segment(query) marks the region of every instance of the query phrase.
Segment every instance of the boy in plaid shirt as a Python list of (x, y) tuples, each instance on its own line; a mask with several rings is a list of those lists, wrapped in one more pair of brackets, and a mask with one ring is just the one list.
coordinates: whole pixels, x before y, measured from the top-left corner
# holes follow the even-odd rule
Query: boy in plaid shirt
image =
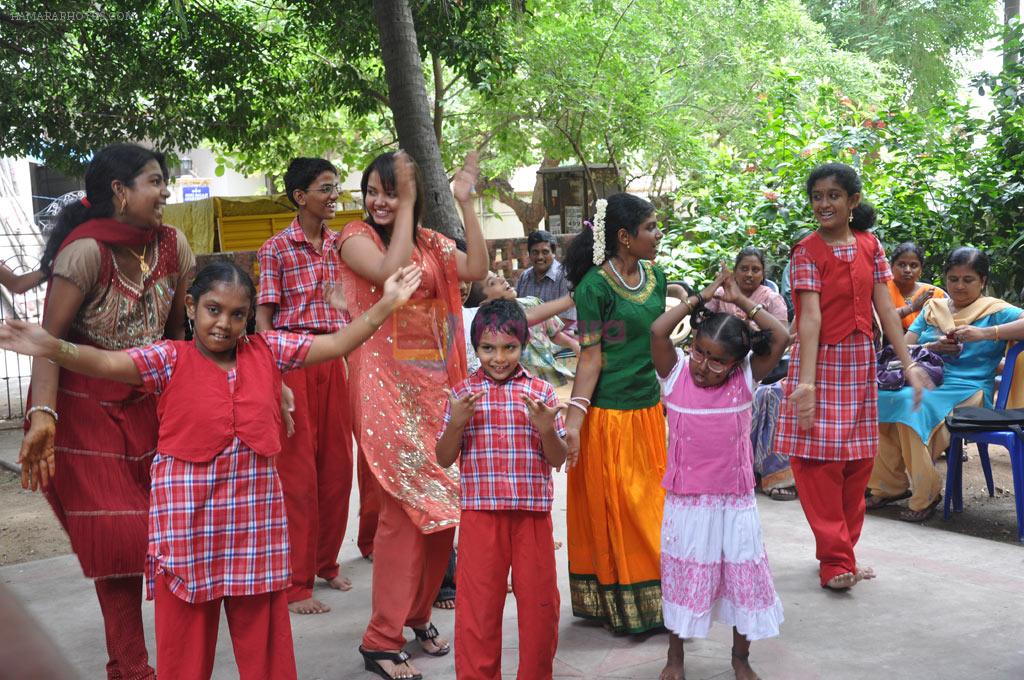
[(519, 621), (520, 660), (518, 677), (533, 680), (551, 678), (557, 639), (559, 605), (550, 510), (553, 497), (552, 468), (561, 466), (566, 457), (565, 431), (553, 385), (529, 374), (519, 362), (528, 332), (527, 319), (515, 300), (498, 300), (481, 307), (471, 326), (471, 339), (482, 366), (454, 389), (444, 416), (445, 427), (435, 448), (439, 465), (448, 467), (461, 457), (461, 525), (456, 580), (459, 590), (455, 611), (456, 674), (462, 680), (501, 680), (501, 629), (508, 574), (511, 567)]

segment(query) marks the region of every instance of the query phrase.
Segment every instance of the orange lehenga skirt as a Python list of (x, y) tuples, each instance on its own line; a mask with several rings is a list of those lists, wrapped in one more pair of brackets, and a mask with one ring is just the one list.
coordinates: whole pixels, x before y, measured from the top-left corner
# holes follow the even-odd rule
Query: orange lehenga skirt
[(568, 475), (568, 552), (572, 608), (574, 616), (602, 621), (615, 632), (639, 633), (663, 626), (660, 574), (660, 539), (664, 494), (661, 484), (666, 468), (666, 428), (663, 408), (660, 403), (647, 409), (619, 410), (591, 407), (581, 431), (580, 458)]

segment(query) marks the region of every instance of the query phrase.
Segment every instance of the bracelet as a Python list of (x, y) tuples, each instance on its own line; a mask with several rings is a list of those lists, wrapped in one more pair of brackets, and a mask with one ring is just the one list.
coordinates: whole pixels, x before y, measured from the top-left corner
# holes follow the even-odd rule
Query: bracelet
[(759, 303), (752, 307), (750, 312), (747, 315), (748, 319), (753, 320), (757, 313), (758, 313), (764, 309), (764, 305), (761, 303)]
[(59, 417), (57, 412), (51, 407), (43, 405), (37, 405), (29, 408), (26, 412), (24, 417), (26, 421), (30, 421), (31, 415), (36, 412), (41, 412), (46, 413), (54, 419), (55, 424), (59, 422)]
[(570, 401), (568, 405), (570, 407), (575, 407), (579, 409), (586, 415), (588, 411), (587, 407), (579, 403), (572, 401)]
[(999, 325), (995, 325), (997, 326), (994, 326), (995, 338), (996, 341), (999, 341)]

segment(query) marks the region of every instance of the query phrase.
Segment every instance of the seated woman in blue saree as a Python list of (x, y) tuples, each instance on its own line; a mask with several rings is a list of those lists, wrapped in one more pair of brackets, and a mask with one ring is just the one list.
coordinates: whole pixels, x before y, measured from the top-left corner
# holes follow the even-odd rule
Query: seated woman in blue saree
[[(983, 252), (967, 247), (954, 250), (948, 258), (944, 269), (949, 299), (930, 299), (904, 336), (908, 344), (920, 344), (941, 355), (945, 361), (943, 385), (924, 394), (920, 409), (913, 410), (913, 389), (879, 392), (880, 445), (869, 484), (868, 509), (874, 509), (909, 497), (908, 509), (900, 512), (899, 519), (918, 523), (930, 518), (941, 499), (942, 481), (933, 461), (948, 447), (949, 435), (943, 420), (954, 407), (966, 405), (991, 406), (995, 374), (1007, 348), (1005, 331), (1000, 339), (999, 328), (1020, 318), (1024, 311), (996, 298), (983, 296), (989, 273), (989, 259)], [(988, 332), (960, 332), (955, 329), (968, 326)], [(1018, 367), (1017, 376), (1024, 374), (1024, 368)]]

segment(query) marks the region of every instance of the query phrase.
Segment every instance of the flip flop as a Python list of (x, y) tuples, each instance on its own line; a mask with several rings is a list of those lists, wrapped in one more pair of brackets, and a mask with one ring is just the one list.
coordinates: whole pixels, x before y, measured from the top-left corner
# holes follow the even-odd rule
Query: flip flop
[(798, 499), (798, 494), (794, 485), (787, 487), (780, 487), (771, 489), (764, 493), (771, 499), (777, 501), (792, 501)]
[(414, 634), (421, 644), (421, 648), (425, 654), (436, 657), (446, 656), (451, 651), (451, 647), (447, 643), (434, 652), (429, 651), (422, 646), (422, 642), (433, 641), (440, 636), (439, 632), (436, 628), (433, 623), (429, 623), (427, 628), (423, 629), (412, 628)]
[[(397, 666), (404, 664), (411, 658), (405, 651), (394, 652), (380, 651), (369, 651), (360, 646), (358, 651), (364, 659), (364, 666), (365, 670), (374, 673), (387, 680), (396, 680), (396, 676), (391, 675), (385, 671), (378, 661), (388, 661)], [(422, 680), (422, 674), (418, 673), (414, 675), (401, 678), (397, 680)]]
[(889, 497), (873, 495), (866, 496), (866, 509), (871, 510), (875, 510), (911, 497), (913, 492), (907, 490), (895, 496)]

